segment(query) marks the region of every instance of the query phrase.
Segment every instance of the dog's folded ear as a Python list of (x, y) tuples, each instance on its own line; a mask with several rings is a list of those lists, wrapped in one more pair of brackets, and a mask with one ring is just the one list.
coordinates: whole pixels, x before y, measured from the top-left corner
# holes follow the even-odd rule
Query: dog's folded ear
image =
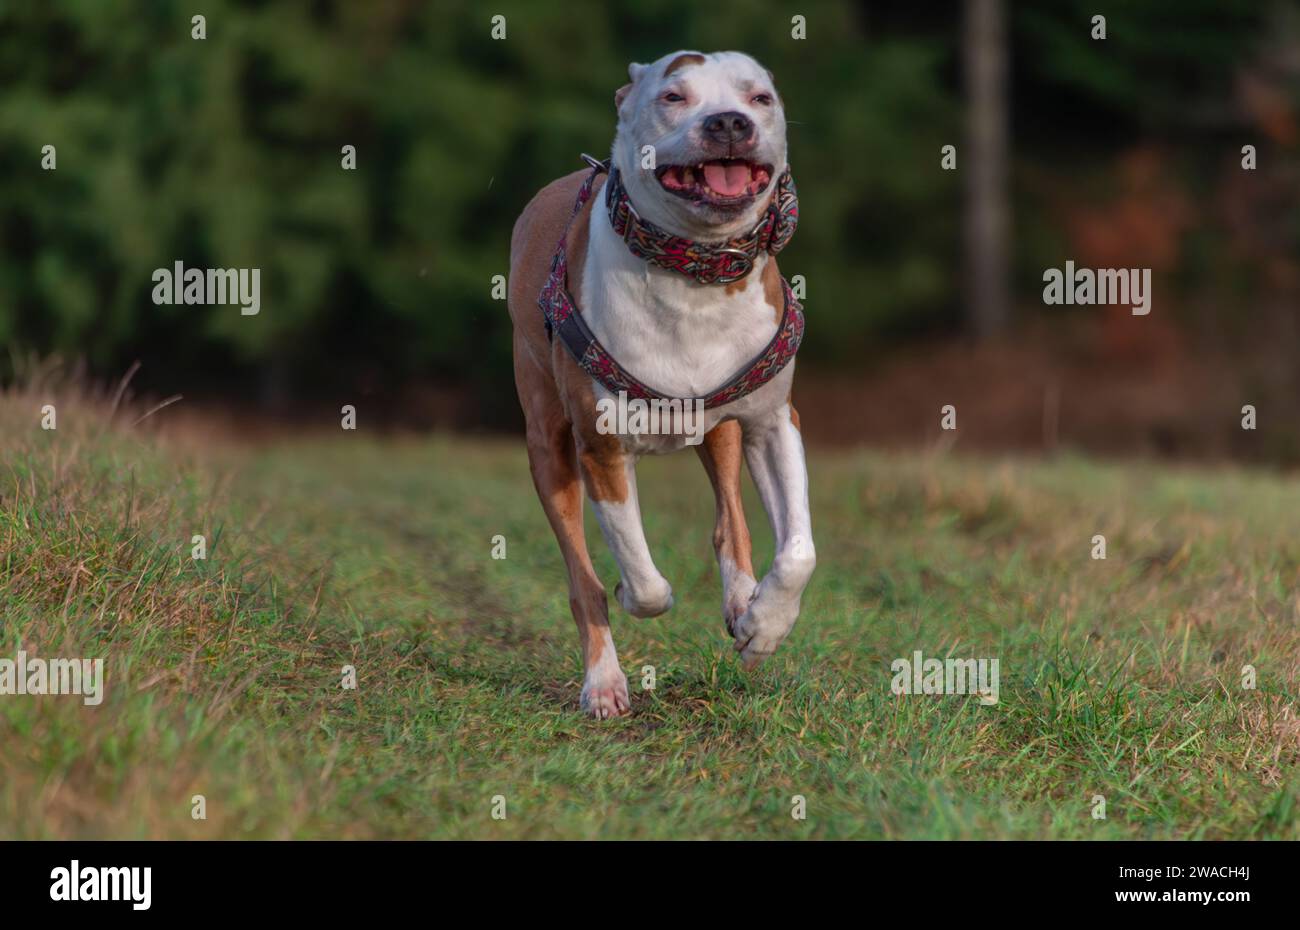
[(642, 73), (647, 69), (647, 65), (633, 62), (628, 64), (628, 73), (631, 83), (625, 84), (616, 91), (614, 97), (616, 109), (620, 107), (625, 99), (632, 90), (636, 82)]

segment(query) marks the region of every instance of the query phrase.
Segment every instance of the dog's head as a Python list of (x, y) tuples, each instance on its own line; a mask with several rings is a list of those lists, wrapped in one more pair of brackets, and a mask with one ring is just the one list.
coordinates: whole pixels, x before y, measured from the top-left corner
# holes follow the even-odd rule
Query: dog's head
[(750, 56), (736, 52), (701, 53), (681, 50), (652, 63), (628, 65), (631, 82), (615, 92), (619, 120), (612, 156), (636, 209), (646, 219), (669, 232), (700, 241), (720, 241), (749, 232), (759, 220), (786, 165), (786, 125), (782, 103), (770, 73)]

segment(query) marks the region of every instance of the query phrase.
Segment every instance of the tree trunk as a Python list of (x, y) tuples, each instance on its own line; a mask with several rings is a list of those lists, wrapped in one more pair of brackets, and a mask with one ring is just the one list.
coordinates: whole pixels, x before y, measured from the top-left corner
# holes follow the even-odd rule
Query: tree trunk
[(1007, 262), (1009, 231), (1009, 209), (1007, 195), (1007, 46), (1003, 0), (966, 0), (963, 44), (967, 107), (967, 140), (964, 158), (965, 192), (964, 241), (969, 327), (977, 338), (986, 339), (1004, 331), (1010, 315)]

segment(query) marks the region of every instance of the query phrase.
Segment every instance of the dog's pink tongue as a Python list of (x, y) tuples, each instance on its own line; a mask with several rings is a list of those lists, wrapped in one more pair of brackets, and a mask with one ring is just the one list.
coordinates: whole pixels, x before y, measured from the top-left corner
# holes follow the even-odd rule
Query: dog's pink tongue
[(704, 171), (705, 179), (709, 187), (716, 192), (725, 196), (737, 196), (743, 192), (750, 180), (750, 173), (748, 165), (743, 162), (733, 162), (725, 163), (713, 162), (704, 164)]

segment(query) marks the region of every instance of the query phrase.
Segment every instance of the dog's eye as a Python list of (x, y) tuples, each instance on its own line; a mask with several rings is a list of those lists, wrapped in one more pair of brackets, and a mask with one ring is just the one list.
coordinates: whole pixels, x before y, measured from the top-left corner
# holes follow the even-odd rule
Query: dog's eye
[(685, 97), (679, 94), (670, 91), (664, 94), (662, 98), (664, 101), (674, 103), (685, 101)]
[(764, 93), (760, 93), (751, 98), (752, 103), (764, 106), (768, 106), (773, 103), (771, 95)]

